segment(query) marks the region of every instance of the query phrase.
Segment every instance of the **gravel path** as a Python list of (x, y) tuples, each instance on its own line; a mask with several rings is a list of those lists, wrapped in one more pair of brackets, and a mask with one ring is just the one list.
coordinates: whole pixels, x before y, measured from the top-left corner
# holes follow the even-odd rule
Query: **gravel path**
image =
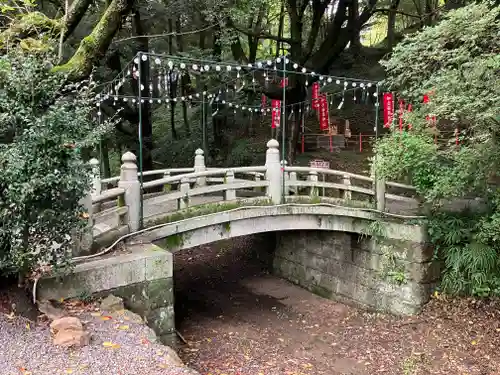
[(79, 349), (67, 349), (53, 346), (48, 322), (39, 323), (35, 326), (23, 318), (0, 314), (0, 375), (57, 375), (61, 374), (110, 375), (138, 375), (147, 374), (170, 375), (197, 375), (198, 373), (183, 366), (173, 350), (156, 342), (154, 332), (138, 319), (137, 315), (127, 311), (108, 313), (93, 311), (82, 311), (76, 314), (82, 321), (92, 336), (90, 345)]

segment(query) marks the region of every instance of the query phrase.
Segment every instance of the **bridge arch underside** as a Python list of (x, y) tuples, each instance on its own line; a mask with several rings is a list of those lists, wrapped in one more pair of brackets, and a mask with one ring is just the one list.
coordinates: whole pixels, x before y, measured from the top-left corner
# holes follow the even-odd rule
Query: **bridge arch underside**
[[(256, 207), (245, 207), (168, 224), (152, 230), (137, 239), (142, 242), (153, 242), (165, 249), (172, 252), (221, 240), (253, 234), (272, 232), (276, 233), (276, 247), (273, 256), (273, 269), (274, 273), (321, 296), (370, 309), (404, 315), (417, 313), (428, 299), (439, 276), (438, 265), (432, 262), (432, 249), (425, 243), (425, 232), (424, 227), (384, 218), (373, 212), (330, 205), (291, 205)], [(369, 234), (378, 226), (384, 240)]]

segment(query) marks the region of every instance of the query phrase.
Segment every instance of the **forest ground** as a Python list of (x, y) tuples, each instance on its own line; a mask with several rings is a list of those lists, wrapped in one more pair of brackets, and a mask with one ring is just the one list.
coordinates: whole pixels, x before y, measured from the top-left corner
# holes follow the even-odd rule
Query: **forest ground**
[(268, 251), (266, 241), (261, 238), (245, 238), (179, 252), (175, 257), (175, 273), (177, 327), (188, 343), (177, 349), (184, 362), (204, 375), (307, 375), (336, 374), (367, 375), (381, 374), (408, 375), (441, 374), (456, 375), (491, 375), (500, 373), (500, 354), (497, 349), (500, 343), (500, 301), (480, 301), (472, 299), (449, 299), (440, 295), (434, 296), (420, 315), (413, 317), (397, 317), (369, 312), (319, 297), (268, 273), (267, 266), (255, 261), (256, 251)]

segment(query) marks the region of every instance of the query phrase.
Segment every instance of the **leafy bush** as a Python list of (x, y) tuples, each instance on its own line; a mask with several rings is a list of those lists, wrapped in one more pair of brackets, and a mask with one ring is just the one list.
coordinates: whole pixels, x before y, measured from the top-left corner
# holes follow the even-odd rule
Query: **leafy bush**
[(14, 273), (26, 274), (46, 270), (64, 268), (72, 251), (75, 232), (86, 224), (84, 209), (80, 203), (83, 196), (89, 192), (90, 186), (89, 165), (82, 160), (79, 150), (83, 147), (90, 147), (104, 129), (94, 129), (91, 114), (95, 107), (89, 82), (68, 85), (64, 76), (51, 73), (53, 58), (49, 55), (36, 55), (13, 51), (0, 57), (0, 167), (2, 171), (0, 175), (0, 272), (5, 274)]
[[(445, 263), (442, 286), (447, 293), (483, 296), (500, 295), (500, 210), (498, 186), (498, 168), (500, 164), (500, 151), (498, 139), (500, 121), (500, 90), (500, 38), (500, 7), (487, 2), (472, 4), (451, 12), (439, 23), (409, 37), (395, 48), (390, 60), (384, 62), (388, 76), (386, 83), (389, 90), (397, 91), (414, 104), (415, 110), (406, 116), (413, 130), (400, 134), (399, 129), (377, 143), (376, 147), (375, 172), (387, 178), (405, 180), (414, 185), (426, 204), (432, 208), (429, 220), (429, 231), (438, 255)], [(482, 211), (457, 213), (441, 212), (442, 202), (471, 197), (480, 197), (487, 207)], [(455, 137), (439, 132), (445, 128), (460, 128), (460, 147), (455, 146)], [(431, 126), (425, 118), (430, 114), (436, 115), (438, 120), (437, 129)], [(432, 92), (429, 104), (418, 106), (423, 94)], [(433, 143), (437, 135), (438, 144)]]

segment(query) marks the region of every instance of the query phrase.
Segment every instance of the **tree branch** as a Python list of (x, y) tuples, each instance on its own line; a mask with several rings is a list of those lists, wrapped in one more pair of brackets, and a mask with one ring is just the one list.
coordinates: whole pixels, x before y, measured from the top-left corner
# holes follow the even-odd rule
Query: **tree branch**
[(296, 44), (300, 44), (300, 41), (297, 41), (290, 38), (280, 37), (266, 32), (262, 30), (246, 30), (236, 25), (230, 19), (228, 22), (228, 27), (230, 27), (237, 31), (249, 36), (260, 39), (264, 39), (275, 40), (273, 41), (288, 43), (289, 45)]
[(78, 25), (82, 19), (93, 0), (75, 0), (71, 5), (66, 16), (64, 39), (65, 40), (71, 35)]
[(325, 1), (321, 2), (316, 0), (313, 4), (313, 14), (312, 19), (311, 28), (308, 39), (307, 46), (304, 59), (307, 60), (311, 55), (314, 49), (320, 28), (322, 19), (326, 10), (329, 1)]
[(121, 26), (124, 16), (130, 12), (135, 1), (133, 0), (112, 0), (112, 1), (91, 33), (81, 41), (79, 46), (76, 52), (66, 64), (55, 67), (54, 71), (60, 71), (68, 73), (70, 80), (78, 80), (89, 75), (91, 73), (93, 66), (97, 61), (101, 57), (105, 54), (112, 41), (113, 38)]
[(431, 16), (436, 14), (440, 11), (444, 9), (445, 9), (446, 5), (438, 7), (431, 11), (426, 13), (413, 14), (398, 10), (394, 10), (390, 8), (381, 8), (373, 9), (372, 13), (388, 13), (393, 12), (397, 14), (403, 15), (408, 17), (422, 19), (428, 16)]

